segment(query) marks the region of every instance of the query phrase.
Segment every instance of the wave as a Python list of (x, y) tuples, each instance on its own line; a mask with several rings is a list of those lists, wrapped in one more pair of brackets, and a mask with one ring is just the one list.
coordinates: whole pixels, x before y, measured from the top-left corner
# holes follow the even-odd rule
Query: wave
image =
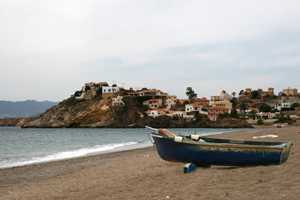
[(89, 155), (102, 152), (109, 152), (114, 150), (121, 149), (127, 146), (137, 145), (140, 142), (129, 142), (125, 143), (110, 144), (102, 145), (97, 145), (93, 147), (77, 149), (75, 150), (60, 152), (48, 155), (41, 157), (35, 157), (28, 159), (30, 160), (20, 161), (2, 163), (0, 164), (0, 168), (9, 168), (13, 167), (29, 165), (48, 162), (51, 161), (55, 161), (67, 159), (80, 157)]

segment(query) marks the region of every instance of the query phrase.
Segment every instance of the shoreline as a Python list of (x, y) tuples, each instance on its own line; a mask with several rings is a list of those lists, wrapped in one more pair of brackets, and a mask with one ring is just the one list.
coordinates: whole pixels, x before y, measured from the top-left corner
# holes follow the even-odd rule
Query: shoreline
[[(120, 127), (108, 126), (98, 126), (100, 127), (94, 126), (88, 126), (72, 127), (68, 126), (62, 127), (55, 127), (47, 126), (43, 127), (33, 126), (28, 126), (24, 127), (16, 125), (1, 125), (0, 123), (0, 127), (14, 127), (22, 129), (107, 129), (105, 128), (110, 129), (135, 129), (146, 128), (143, 126), (140, 127), (136, 126), (137, 127), (129, 126)], [(169, 127), (162, 127), (165, 128), (170, 129), (179, 128), (177, 129), (183, 128), (181, 129), (188, 128), (200, 128), (215, 129), (219, 128), (220, 129), (252, 129), (256, 127), (252, 126), (253, 125), (245, 127), (246, 126), (187, 126)], [(159, 127), (155, 127), (153, 128), (157, 128)]]
[(155, 128), (162, 128), (160, 127), (169, 128), (253, 128), (253, 126), (244, 120), (236, 118), (225, 118), (218, 121), (205, 121), (201, 122), (199, 121), (193, 122), (189, 121), (181, 122), (176, 120), (170, 119), (161, 124), (162, 123), (154, 123), (156, 119), (152, 119), (150, 121), (146, 121), (137, 123), (129, 124), (113, 124), (115, 123), (109, 124), (104, 124), (100, 125), (96, 123), (97, 124), (88, 124), (80, 123), (75, 125), (66, 123), (64, 124), (34, 124), (26, 123), (35, 119), (33, 118), (28, 118), (18, 118), (0, 119), (0, 126), (4, 127), (8, 126), (13, 127), (18, 127), (26, 129), (29, 128), (41, 128), (39, 129), (48, 128), (105, 128), (117, 128), (115, 129), (124, 128), (143, 128), (147, 125), (151, 124), (150, 125)]
[[(153, 145), (150, 140), (147, 142), (136, 142), (135, 144), (131, 144), (127, 145), (124, 142), (124, 146), (122, 146), (107, 150), (101, 150), (93, 152), (84, 154), (85, 155), (75, 155), (70, 157), (54, 158), (47, 160), (45, 160), (46, 157), (50, 157), (59, 154), (67, 152), (73, 152), (80, 151), (81, 149), (59, 152), (53, 154), (49, 154), (42, 157), (36, 157), (28, 160), (18, 161), (15, 162), (10, 164), (7, 164), (7, 166), (0, 166), (0, 170), (5, 169), (28, 166), (34, 165), (45, 164), (52, 162), (61, 161), (72, 159), (74, 159), (98, 155), (115, 153), (120, 152), (146, 148), (153, 147)], [(200, 135), (207, 136), (212, 136), (217, 135), (228, 134), (236, 132), (240, 132), (241, 130), (245, 131), (244, 132), (248, 131), (252, 131), (255, 129), (240, 129), (233, 129), (229, 131), (221, 131), (203, 134)], [(93, 147), (87, 147), (83, 149), (89, 149), (93, 151)], [(184, 128), (174, 128), (177, 129), (186, 129)], [(109, 145), (114, 145), (112, 144), (106, 144)]]
[[(78, 159), (92, 156), (96, 156), (100, 155), (111, 154), (115, 153), (124, 152), (141, 149), (144, 149), (149, 148), (154, 146), (150, 143), (151, 144), (145, 143), (135, 143), (137, 144), (127, 145), (121, 146), (116, 148), (95, 152), (87, 153), (83, 155), (75, 156), (77, 155), (70, 157), (53, 159), (49, 160), (41, 161), (35, 161), (31, 160), (16, 162), (21, 164), (13, 164), (6, 166), (0, 166), (0, 171), (6, 169), (16, 168), (30, 166), (37, 165), (41, 165), (53, 162), (65, 161), (74, 159)], [(49, 156), (53, 156), (54, 154), (50, 154), (48, 155), (43, 156), (45, 157), (40, 157), (40, 159), (42, 159)], [(59, 153), (54, 153), (57, 154), (64, 153), (66, 152), (57, 152)], [(78, 150), (73, 150), (75, 151), (82, 150), (80, 149), (76, 149)], [(91, 148), (90, 148), (91, 150), (93, 149)]]
[(44, 162), (40, 162), (26, 165), (24, 165), (9, 167), (0, 168), (0, 173), (3, 171), (17, 170), (21, 169), (20, 170), (28, 168), (43, 167), (50, 165), (54, 165), (67, 162), (80, 162), (86, 160), (97, 158), (98, 159), (102, 159), (114, 157), (118, 156), (122, 156), (122, 154), (124, 154), (141, 150), (151, 150), (155, 148), (152, 146), (144, 146), (146, 147), (134, 148), (130, 148), (122, 150), (116, 151), (108, 151), (104, 152), (92, 153), (87, 155), (76, 157), (68, 158), (64, 159), (54, 160)]

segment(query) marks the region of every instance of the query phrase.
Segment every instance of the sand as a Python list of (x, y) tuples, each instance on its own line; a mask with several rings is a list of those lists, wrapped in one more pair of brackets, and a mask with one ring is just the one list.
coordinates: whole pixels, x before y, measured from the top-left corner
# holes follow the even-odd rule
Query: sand
[(234, 200), (241, 199), (249, 200), (266, 199), (279, 199), (296, 200), (300, 199), (300, 149), (297, 145), (300, 141), (300, 127), (288, 127), (279, 129), (260, 129), (216, 136), (218, 137), (250, 139), (254, 136), (269, 135), (278, 135), (278, 138), (263, 138), (263, 140), (277, 140), (284, 141), (291, 140), (294, 144), (289, 160), (282, 165), (250, 167), (233, 167), (213, 166), (209, 168), (201, 168), (190, 174), (183, 174), (182, 170), (183, 164), (163, 161), (158, 156), (154, 148), (149, 148), (73, 159), (28, 166), (0, 170), (0, 200), (17, 199), (32, 200), (41, 199), (46, 200), (58, 199), (71, 200), (140, 199), (169, 199), (204, 200), (213, 199), (219, 200), (228, 199)]

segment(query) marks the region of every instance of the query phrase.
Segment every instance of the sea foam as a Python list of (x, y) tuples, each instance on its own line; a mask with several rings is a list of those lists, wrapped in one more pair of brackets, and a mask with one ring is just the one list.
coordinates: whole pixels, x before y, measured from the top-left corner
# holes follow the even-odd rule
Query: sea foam
[(51, 161), (55, 161), (67, 159), (80, 157), (98, 153), (103, 153), (107, 152), (116, 151), (125, 147), (136, 145), (139, 143), (137, 142), (128, 142), (126, 143), (109, 144), (101, 145), (97, 145), (93, 147), (77, 149), (75, 150), (60, 152), (40, 157), (34, 157), (28, 160), (22, 161), (12, 161), (4, 162), (0, 163), (0, 168), (9, 168), (13, 167), (30, 165), (34, 164), (43, 163)]

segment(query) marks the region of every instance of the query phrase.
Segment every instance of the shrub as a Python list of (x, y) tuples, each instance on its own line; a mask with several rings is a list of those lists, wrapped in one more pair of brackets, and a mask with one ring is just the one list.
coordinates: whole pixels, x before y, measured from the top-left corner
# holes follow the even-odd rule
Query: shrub
[(291, 124), (295, 122), (296, 121), (292, 119), (288, 116), (280, 115), (278, 119), (275, 123), (286, 123)]
[(267, 104), (263, 103), (259, 108), (259, 111), (262, 112), (271, 112), (272, 111), (272, 107)]
[(257, 120), (257, 125), (263, 125), (264, 123), (264, 122), (261, 118)]
[(293, 103), (291, 106), (292, 109), (295, 110), (295, 108), (300, 107), (300, 104), (298, 103)]
[(253, 90), (251, 93), (251, 99), (257, 99), (261, 98), (260, 92), (257, 90)]

